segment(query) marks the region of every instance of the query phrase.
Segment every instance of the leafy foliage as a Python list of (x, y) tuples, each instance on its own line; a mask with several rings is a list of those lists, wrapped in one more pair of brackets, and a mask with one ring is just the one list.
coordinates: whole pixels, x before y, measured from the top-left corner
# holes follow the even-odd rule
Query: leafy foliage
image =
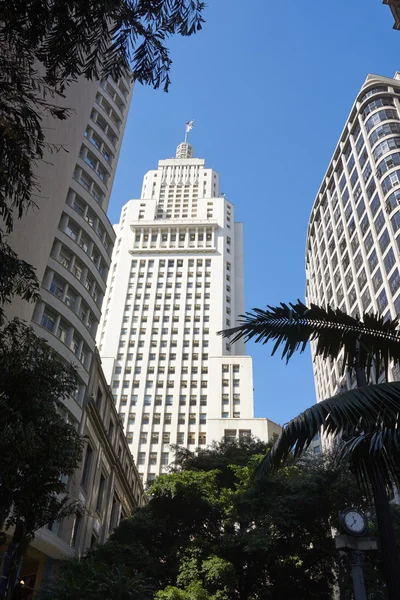
[(199, 0), (113, 0), (103, 3), (92, 0), (71, 0), (62, 3), (51, 0), (47, 2), (33, 2), (2, 0), (0, 6), (3, 17), (0, 40), (16, 48), (32, 49), (37, 60), (45, 66), (45, 81), (54, 82), (65, 81), (83, 74), (89, 78), (105, 77), (110, 74), (120, 75), (129, 63), (134, 80), (159, 88), (162, 84), (168, 90), (171, 60), (165, 43), (171, 35), (191, 36), (202, 28), (205, 3)]
[(0, 140), (0, 244), (0, 319), (3, 319), (4, 289), (8, 298), (10, 294), (21, 294), (28, 300), (33, 298), (38, 286), (33, 270), (22, 261), (13, 260), (4, 236), (13, 230), (15, 217), (21, 218), (29, 208), (35, 206), (34, 197), (41, 191), (34, 175), (36, 166), (46, 155), (61, 149), (47, 143), (42, 126), (43, 115), (49, 114), (56, 119), (67, 119), (70, 111), (61, 105), (65, 90), (71, 82), (81, 75), (89, 79), (105, 78), (110, 74), (117, 78), (124, 75), (142, 83), (168, 91), (172, 61), (166, 44), (171, 35), (191, 36), (202, 28), (205, 4), (199, 0), (110, 0), (104, 3), (93, 0), (70, 0), (63, 2), (55, 0), (0, 0)]
[(260, 465), (260, 470), (266, 472), (279, 467), (282, 461), (287, 459), (292, 452), (296, 458), (308, 447), (315, 436), (322, 430), (325, 434), (340, 438), (344, 436), (345, 440), (341, 445), (342, 456), (352, 457), (358, 469), (367, 459), (379, 463), (386, 478), (387, 487), (392, 487), (393, 478), (398, 478), (397, 455), (400, 436), (398, 428), (400, 411), (400, 382), (394, 382), (354, 389), (315, 404), (289, 422), (283, 429), (272, 449), (265, 457)]
[(353, 318), (337, 309), (325, 308), (313, 305), (309, 308), (299, 301), (294, 305), (283, 304), (279, 307), (270, 307), (265, 311), (258, 309), (242, 317), (241, 325), (221, 333), (226, 336), (234, 336), (234, 340), (244, 338), (266, 343), (270, 340), (275, 341), (272, 354), (283, 344), (282, 358), (289, 360), (295, 351), (303, 352), (308, 342), (314, 342), (314, 354), (336, 361), (343, 351), (343, 369), (354, 370), (359, 390), (341, 395), (339, 400), (331, 398), (309, 409), (288, 424), (261, 468), (277, 467), (281, 461), (287, 457), (292, 448), (297, 456), (309, 443), (318, 430), (318, 424), (339, 440), (342, 455), (349, 459), (365, 491), (372, 492), (376, 512), (389, 597), (396, 598), (400, 587), (400, 577), (395, 535), (387, 492), (400, 481), (399, 460), (398, 403), (399, 384), (368, 387), (368, 379), (374, 364), (376, 382), (383, 365), (387, 380), (389, 362), (400, 363), (400, 334), (397, 320), (385, 320), (378, 315), (364, 314), (363, 321)]
[(266, 344), (270, 341), (275, 342), (272, 351), (272, 356), (282, 346), (282, 357), (288, 361), (296, 351), (303, 352), (309, 342), (315, 342), (315, 355), (335, 360), (343, 348), (343, 371), (346, 367), (351, 370), (357, 366), (366, 368), (368, 377), (374, 364), (377, 376), (383, 366), (387, 375), (389, 359), (400, 362), (400, 332), (398, 328), (398, 320), (383, 319), (382, 316), (364, 313), (362, 321), (347, 314), (339, 309), (325, 308), (312, 304), (309, 308), (299, 300), (294, 304), (282, 304), (277, 307), (268, 306), (266, 310), (256, 309), (239, 317), (241, 325), (219, 332), (222, 336), (231, 338), (232, 343), (242, 338), (247, 341), (253, 339), (258, 343)]
[(93, 561), (96, 567), (86, 578), (85, 597), (78, 588), (68, 597), (66, 586), (54, 582), (52, 598), (56, 600), (79, 600), (92, 597), (102, 564), (111, 569), (118, 567), (133, 581), (140, 577), (151, 589), (156, 600), (296, 600), (303, 597), (312, 600), (330, 600), (337, 570), (337, 556), (332, 539), (331, 528), (337, 525), (337, 511), (347, 505), (363, 506), (364, 501), (350, 472), (337, 465), (328, 457), (318, 460), (311, 458), (298, 462), (294, 462), (267, 478), (254, 478), (254, 467), (270, 446), (251, 439), (242, 442), (222, 442), (199, 452), (198, 456), (185, 454), (174, 467), (175, 471), (160, 477), (153, 483), (149, 504), (121, 523), (108, 542), (92, 551), (82, 562)]
[(56, 354), (44, 340), (36, 337), (32, 329), (17, 321), (12, 321), (2, 331), (0, 338), (0, 421), (2, 425), (0, 440), (0, 528), (14, 526), (12, 542), (16, 547), (11, 568), (11, 588), (19, 559), (39, 528), (50, 522), (59, 520), (73, 511), (75, 507), (66, 494), (67, 488), (63, 476), (67, 476), (74, 472), (80, 463), (82, 447), (80, 438), (74, 427), (66, 422), (61, 412), (62, 401), (76, 389), (76, 370)]
[(4, 305), (11, 303), (14, 296), (17, 295), (28, 301), (36, 299), (38, 295), (38, 284), (33, 267), (24, 261), (18, 258), (17, 256), (6, 243), (0, 242), (0, 327), (4, 322)]
[(123, 566), (99, 564), (92, 557), (84, 560), (76, 559), (63, 563), (62, 567), (52, 579), (45, 584), (40, 596), (42, 600), (111, 600), (153, 600), (153, 594), (147, 583), (140, 577), (132, 578), (127, 575)]
[(111, 0), (106, 3), (95, 0), (70, 0), (66, 2), (49, 1), (27, 2), (23, 0), (0, 0), (0, 68), (2, 75), (0, 83), (0, 135), (2, 142), (0, 149), (0, 212), (8, 232), (12, 230), (14, 209), (20, 218), (32, 204), (35, 189), (34, 170), (36, 161), (42, 159), (46, 144), (41, 122), (44, 112), (50, 112), (54, 118), (63, 119), (68, 117), (69, 111), (60, 106), (59, 100), (69, 82), (81, 75), (93, 80), (113, 74), (116, 78), (131, 71), (133, 77), (138, 82), (168, 89), (171, 60), (165, 43), (170, 36), (176, 34), (188, 36), (202, 28), (204, 3), (199, 0)]

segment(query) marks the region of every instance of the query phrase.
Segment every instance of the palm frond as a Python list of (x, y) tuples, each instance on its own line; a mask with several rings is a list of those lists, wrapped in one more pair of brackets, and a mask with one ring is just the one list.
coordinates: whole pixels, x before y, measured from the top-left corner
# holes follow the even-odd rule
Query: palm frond
[(400, 441), (400, 382), (393, 382), (354, 389), (325, 400), (312, 406), (285, 425), (278, 439), (270, 451), (259, 464), (258, 474), (266, 473), (276, 470), (292, 453), (296, 458), (309, 447), (316, 434), (320, 432), (339, 438), (346, 436), (341, 448), (342, 457), (350, 458), (364, 480), (363, 472), (371, 461), (380, 464), (387, 486), (392, 478), (398, 478), (398, 453)]
[(303, 352), (309, 342), (315, 341), (315, 354), (333, 360), (337, 359), (342, 349), (344, 350), (343, 367), (353, 368), (356, 362), (360, 367), (366, 368), (368, 377), (373, 363), (378, 372), (382, 365), (387, 373), (390, 359), (396, 362), (400, 362), (400, 332), (398, 328), (398, 319), (390, 320), (378, 315), (364, 314), (362, 320), (353, 317), (338, 309), (334, 309), (329, 306), (325, 308), (312, 304), (309, 308), (299, 300), (294, 304), (282, 304), (276, 307), (268, 306), (266, 310), (256, 309), (239, 317), (240, 325), (219, 332), (223, 337), (230, 338), (232, 343), (243, 338), (247, 341), (254, 339), (256, 343), (266, 344), (270, 341), (274, 342), (272, 355), (282, 347), (282, 357), (288, 361), (296, 351)]

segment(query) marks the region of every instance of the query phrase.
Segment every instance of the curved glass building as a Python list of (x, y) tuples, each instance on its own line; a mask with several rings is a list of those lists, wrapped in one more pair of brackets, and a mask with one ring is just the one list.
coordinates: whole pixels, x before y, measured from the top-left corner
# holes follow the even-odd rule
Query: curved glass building
[[(306, 249), (306, 302), (338, 307), (355, 317), (369, 311), (393, 318), (400, 313), (400, 88), (400, 74), (396, 73), (393, 79), (369, 74), (356, 98), (313, 206), (308, 227)], [(314, 374), (318, 401), (333, 395), (345, 387), (354, 385), (348, 374), (342, 377), (340, 361), (334, 363), (317, 357), (314, 362)], [(397, 373), (392, 372), (391, 377), (398, 378)]]

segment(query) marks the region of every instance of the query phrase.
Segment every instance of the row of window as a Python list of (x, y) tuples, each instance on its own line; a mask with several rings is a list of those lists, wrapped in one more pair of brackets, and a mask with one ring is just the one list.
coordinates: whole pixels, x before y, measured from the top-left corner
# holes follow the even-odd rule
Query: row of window
[[(161, 243), (180, 241), (178, 242), (185, 242), (186, 240), (194, 242), (197, 241), (205, 241), (203, 240), (211, 241), (213, 237), (212, 231), (204, 234), (204, 232), (200, 232), (193, 233), (189, 232), (188, 234), (184, 233), (176, 234), (177, 233), (165, 234), (161, 234)], [(151, 234), (145, 233), (141, 234), (136, 232), (134, 240), (137, 243), (150, 241), (154, 243), (158, 241), (158, 234)]]
[[(80, 319), (91, 333), (95, 336), (94, 325), (98, 321), (95, 321), (91, 312), (82, 298), (75, 289), (58, 275), (54, 275), (50, 286), (49, 291), (63, 302), (74, 312), (78, 315)], [(48, 273), (46, 271), (45, 280)]]
[[(202, 380), (201, 381), (195, 380), (181, 380), (180, 382), (173, 380), (167, 380), (166, 382), (164, 380), (159, 380), (155, 381), (151, 380), (145, 380), (145, 386), (147, 390), (154, 387), (164, 387), (165, 382), (167, 386), (167, 387), (171, 388), (175, 387), (175, 383), (180, 385), (181, 388), (193, 387), (198, 387), (198, 383), (200, 384), (199, 387), (204, 388), (208, 388), (208, 380)], [(120, 388), (120, 380), (113, 380), (113, 385), (112, 383), (113, 390)], [(132, 385), (133, 388), (137, 388), (140, 387), (140, 380), (133, 380)], [(124, 389), (130, 388), (131, 382), (129, 381), (124, 381), (122, 387)], [(239, 383), (235, 384), (234, 382), (233, 386), (238, 386)]]
[[(105, 281), (107, 277), (107, 266), (99, 250), (93, 240), (88, 237), (75, 221), (63, 213), (61, 218), (60, 229), (77, 244), (82, 249), (84, 253), (88, 255), (96, 268)], [(65, 222), (64, 228), (61, 225)]]
[[(147, 444), (149, 440), (151, 444), (158, 444), (163, 437), (161, 438), (159, 432), (152, 432), (149, 436), (149, 432), (140, 432), (139, 441), (141, 445)], [(187, 441), (188, 445), (192, 445), (196, 443), (196, 435), (194, 432), (190, 432), (187, 434)], [(185, 440), (185, 432), (177, 432), (176, 444), (183, 444)], [(199, 433), (197, 438), (198, 440), (198, 444), (202, 445), (206, 444), (206, 433)]]
[(108, 237), (102, 225), (100, 220), (90, 208), (86, 202), (74, 191), (70, 189), (69, 194), (69, 204), (89, 225), (100, 239), (107, 253), (110, 255), (112, 250), (111, 242)]
[(43, 327), (52, 333), (71, 349), (86, 369), (89, 369), (90, 359), (90, 351), (79, 334), (74, 329), (74, 328), (58, 315), (47, 308), (46, 308), (42, 316), (40, 323), (42, 327)]
[[(179, 397), (179, 406), (186, 406), (188, 400), (190, 406), (196, 406), (199, 399), (199, 401), (200, 406), (207, 406), (207, 395), (200, 395), (199, 398), (195, 395), (186, 396), (181, 394)], [(153, 396), (149, 395), (145, 395), (143, 402), (144, 406), (151, 406), (153, 401)], [(163, 402), (163, 397), (160, 395), (156, 395), (154, 398), (154, 406), (162, 406)], [(173, 395), (167, 395), (165, 399), (165, 406), (173, 406)], [(120, 406), (127, 406), (128, 399), (128, 395), (122, 395), (120, 401)], [(138, 401), (138, 395), (132, 395), (131, 397), (130, 406), (136, 406)], [(237, 393), (233, 396), (239, 401), (240, 397)]]
[[(144, 425), (148, 425), (152, 421), (152, 425), (161, 425), (162, 417), (161, 413), (155, 413), (151, 415), (150, 413), (145, 413), (142, 415), (141, 424)], [(188, 416), (188, 423), (191, 425), (196, 425), (197, 415), (191, 412)], [(164, 414), (163, 424), (167, 425), (172, 423), (172, 415), (173, 414), (169, 413)], [(178, 413), (178, 424), (186, 424), (186, 417), (185, 413)], [(206, 424), (207, 420), (207, 414), (202, 412), (199, 416), (199, 424)], [(128, 418), (128, 425), (136, 422), (136, 413), (129, 413)], [(120, 412), (119, 414), (122, 421), (125, 421), (126, 414), (124, 412)]]

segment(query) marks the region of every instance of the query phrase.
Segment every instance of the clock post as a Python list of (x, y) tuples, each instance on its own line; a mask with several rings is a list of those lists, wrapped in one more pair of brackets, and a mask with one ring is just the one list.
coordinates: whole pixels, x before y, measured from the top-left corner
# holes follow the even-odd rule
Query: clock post
[(368, 529), (368, 522), (364, 513), (358, 509), (354, 508), (347, 508), (339, 514), (339, 520), (341, 533), (335, 537), (335, 545), (338, 550), (346, 552), (349, 556), (353, 583), (354, 600), (367, 600), (364, 578), (363, 565), (365, 551), (378, 549), (376, 539), (366, 536)]

